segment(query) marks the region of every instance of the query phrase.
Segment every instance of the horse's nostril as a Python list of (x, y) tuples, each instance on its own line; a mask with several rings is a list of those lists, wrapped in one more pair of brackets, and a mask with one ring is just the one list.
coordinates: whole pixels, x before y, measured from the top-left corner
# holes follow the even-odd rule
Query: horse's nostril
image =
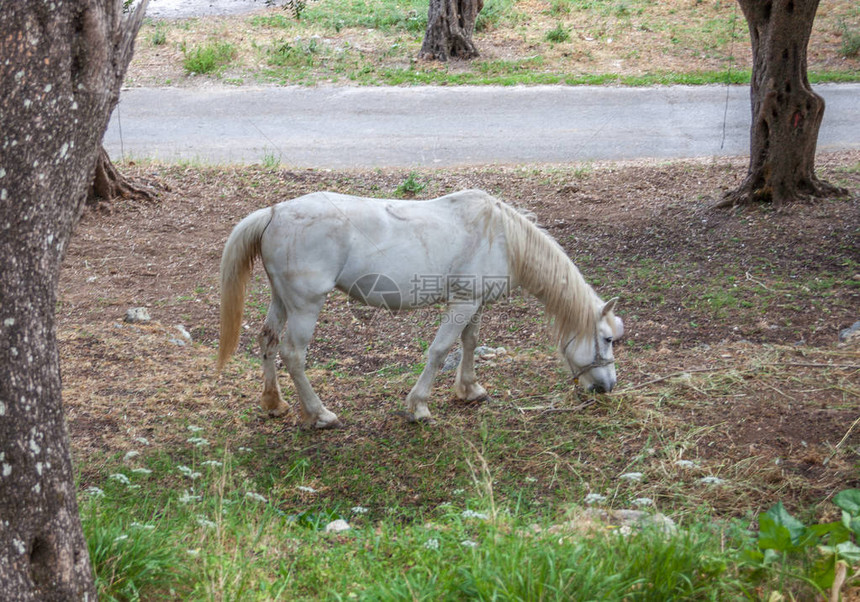
[(607, 392), (606, 388), (603, 385), (595, 383), (590, 388), (590, 390), (596, 393), (603, 393)]

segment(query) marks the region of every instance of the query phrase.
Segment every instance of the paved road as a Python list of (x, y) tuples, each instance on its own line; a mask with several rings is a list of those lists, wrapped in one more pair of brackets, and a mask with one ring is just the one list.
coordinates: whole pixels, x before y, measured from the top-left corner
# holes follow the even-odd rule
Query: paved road
[[(171, 89), (125, 89), (104, 140), (111, 157), (141, 158), (208, 163), (258, 163), (271, 158), (293, 167), (340, 168), (446, 166), (477, 164), (699, 157), (747, 154), (750, 116), (748, 86), (717, 86), (637, 88), (543, 86), (539, 87), (419, 87), (401, 88), (299, 87)], [(819, 150), (860, 149), (860, 84), (834, 84), (815, 87), (828, 103), (819, 138)]]

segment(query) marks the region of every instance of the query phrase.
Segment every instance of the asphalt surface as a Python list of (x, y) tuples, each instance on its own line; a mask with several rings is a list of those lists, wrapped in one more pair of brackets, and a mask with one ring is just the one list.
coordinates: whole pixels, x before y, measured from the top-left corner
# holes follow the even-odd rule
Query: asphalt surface
[[(276, 160), (291, 167), (350, 168), (448, 166), (479, 164), (555, 163), (578, 161), (726, 156), (748, 154), (750, 107), (749, 86), (688, 86), (641, 88), (544, 86), (534, 87), (436, 87), (394, 87), (138, 88), (124, 90), (105, 137), (105, 145), (112, 158), (247, 164)], [(817, 148), (822, 151), (860, 148), (860, 84), (829, 84), (814, 87), (827, 103)]]

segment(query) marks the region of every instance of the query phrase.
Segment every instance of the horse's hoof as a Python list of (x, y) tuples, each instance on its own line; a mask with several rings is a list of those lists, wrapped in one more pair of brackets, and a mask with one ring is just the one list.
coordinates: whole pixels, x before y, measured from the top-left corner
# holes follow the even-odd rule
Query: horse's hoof
[(429, 416), (419, 417), (421, 418), (416, 418), (414, 414), (409, 412), (405, 410), (400, 410), (392, 412), (393, 414), (404, 419), (408, 422), (412, 424), (421, 424), (431, 426), (437, 424), (436, 420)]
[(320, 430), (339, 429), (344, 428), (344, 425), (340, 419), (335, 418), (334, 420), (324, 421), (318, 421), (313, 425), (316, 429)]
[(268, 417), (275, 418), (283, 416), (289, 411), (289, 406), (285, 404), (282, 405), (273, 409), (268, 410)]

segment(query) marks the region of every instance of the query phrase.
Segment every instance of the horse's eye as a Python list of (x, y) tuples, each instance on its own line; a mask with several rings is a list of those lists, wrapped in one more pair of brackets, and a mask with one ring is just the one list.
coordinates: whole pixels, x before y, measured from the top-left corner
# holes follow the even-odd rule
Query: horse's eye
[(612, 345), (614, 340), (613, 337), (606, 337), (604, 340), (607, 345)]

